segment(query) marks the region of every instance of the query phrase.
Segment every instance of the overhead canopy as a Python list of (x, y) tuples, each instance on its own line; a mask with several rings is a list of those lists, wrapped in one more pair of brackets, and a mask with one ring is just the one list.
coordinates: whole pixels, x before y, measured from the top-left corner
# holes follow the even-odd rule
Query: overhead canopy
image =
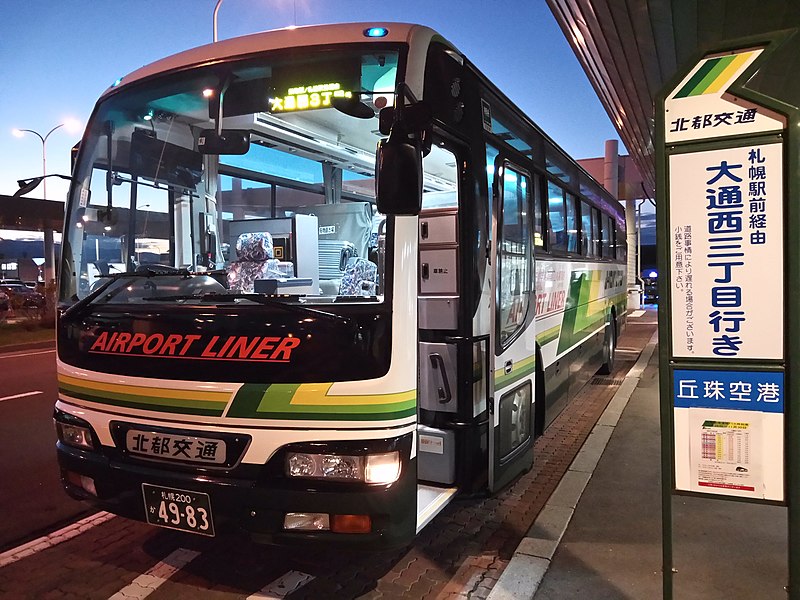
[[(652, 197), (655, 184), (654, 99), (668, 81), (701, 51), (718, 49), (728, 41), (760, 34), (800, 27), (800, 2), (795, 0), (589, 0), (546, 0), (640, 171)], [(800, 97), (800, 35), (796, 35), (781, 47), (748, 84), (749, 88), (786, 102)]]
[(63, 227), (65, 202), (22, 197), (16, 197), (0, 195), (0, 229), (35, 231), (42, 231), (46, 229), (61, 232)]

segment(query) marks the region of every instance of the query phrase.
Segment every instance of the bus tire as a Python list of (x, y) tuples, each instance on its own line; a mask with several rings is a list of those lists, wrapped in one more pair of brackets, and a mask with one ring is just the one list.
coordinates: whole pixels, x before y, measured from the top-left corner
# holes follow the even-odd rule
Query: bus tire
[(616, 333), (615, 320), (613, 314), (606, 325), (603, 347), (603, 362), (598, 372), (605, 375), (613, 373), (614, 363), (616, 348)]

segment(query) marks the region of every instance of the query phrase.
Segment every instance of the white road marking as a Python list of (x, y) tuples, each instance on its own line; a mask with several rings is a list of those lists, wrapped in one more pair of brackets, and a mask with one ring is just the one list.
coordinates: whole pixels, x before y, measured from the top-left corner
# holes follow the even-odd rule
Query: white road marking
[(0, 359), (11, 358), (17, 358), (21, 357), (38, 355), (45, 354), (54, 353), (56, 352), (55, 348), (50, 350), (39, 351), (27, 352), (18, 352), (0, 353)]
[(247, 600), (280, 600), (299, 589), (314, 579), (314, 576), (298, 571), (289, 571), (257, 592), (248, 597)]
[(140, 575), (130, 584), (109, 598), (109, 600), (140, 600), (147, 597), (177, 572), (198, 556), (200, 552), (179, 548), (154, 566), (144, 574)]
[(44, 393), (41, 391), (32, 391), (30, 392), (22, 393), (10, 396), (0, 397), (0, 402), (7, 400), (9, 400), (26, 397), (37, 395)]
[(52, 533), (0, 554), (0, 568), (43, 550), (50, 548), (75, 537), (97, 525), (112, 519), (115, 515), (105, 512), (99, 512)]
[(638, 318), (646, 314), (646, 310), (636, 310), (631, 312), (630, 312), (628, 316), (630, 318)]

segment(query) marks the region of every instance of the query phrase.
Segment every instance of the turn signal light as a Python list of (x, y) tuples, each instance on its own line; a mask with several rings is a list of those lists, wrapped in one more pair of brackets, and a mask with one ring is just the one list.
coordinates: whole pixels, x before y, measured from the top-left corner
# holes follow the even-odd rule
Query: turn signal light
[(372, 529), (371, 524), (371, 519), (369, 515), (331, 515), (331, 531), (339, 533), (356, 533), (361, 534), (366, 533), (370, 533)]

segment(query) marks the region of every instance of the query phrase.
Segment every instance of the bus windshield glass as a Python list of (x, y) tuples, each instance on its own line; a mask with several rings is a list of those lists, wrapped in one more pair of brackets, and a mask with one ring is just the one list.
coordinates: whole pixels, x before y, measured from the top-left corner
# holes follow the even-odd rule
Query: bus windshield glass
[[(392, 273), (386, 273), (385, 249), (391, 245), (385, 217), (375, 210), (374, 175), (379, 109), (393, 105), (400, 53), (398, 48), (350, 46), (335, 50), (277, 53), (184, 69), (121, 86), (98, 104), (80, 151), (65, 232), (60, 297), (65, 304), (81, 300), (112, 303), (203, 302), (228, 294), (242, 299), (254, 295), (278, 295), (313, 303), (350, 302), (383, 302)], [(129, 280), (128, 288), (112, 294), (92, 294), (111, 280)], [(155, 275), (169, 279), (168, 294), (157, 294), (147, 280)]]

